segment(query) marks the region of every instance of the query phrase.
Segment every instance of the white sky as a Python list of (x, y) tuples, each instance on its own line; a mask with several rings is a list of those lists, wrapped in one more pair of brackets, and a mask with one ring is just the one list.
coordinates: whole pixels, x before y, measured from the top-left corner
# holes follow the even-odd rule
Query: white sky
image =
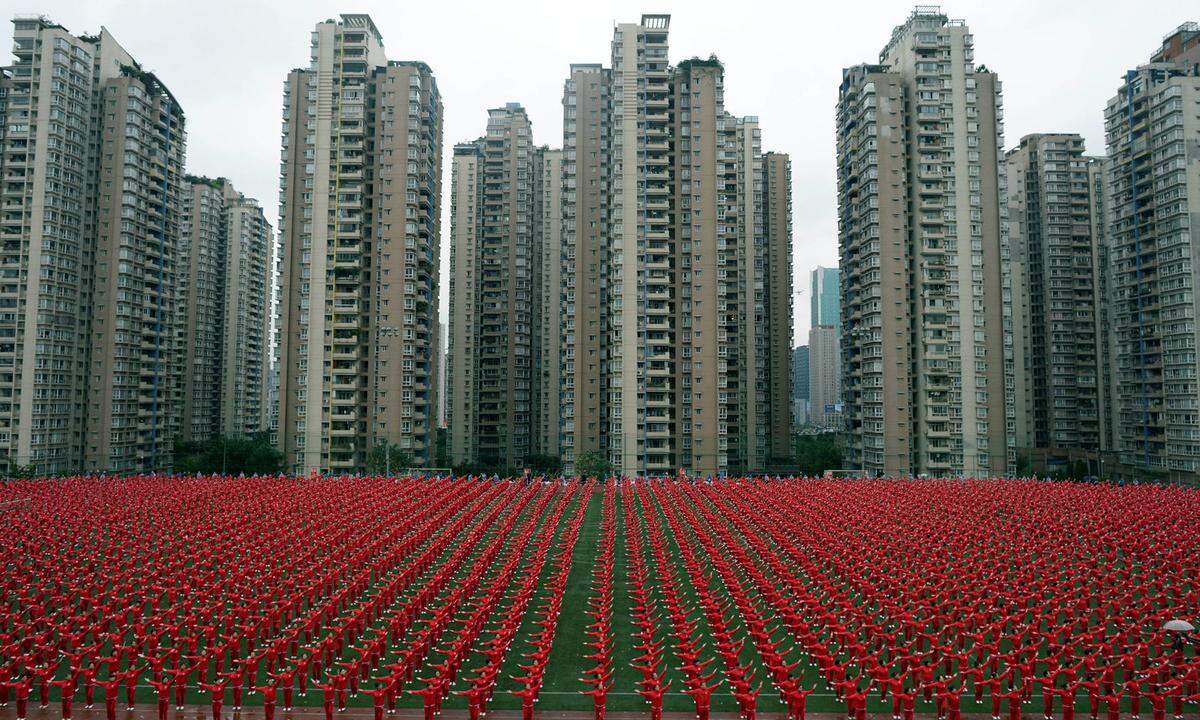
[[(382, 33), (389, 59), (420, 59), (431, 65), (445, 102), (443, 196), (449, 198), (451, 147), (485, 132), (486, 110), (516, 100), (528, 109), (537, 143), (561, 147), (561, 89), (571, 62), (609, 62), (613, 23), (637, 21), (642, 13), (671, 12), (671, 61), (716, 53), (725, 66), (725, 104), (730, 113), (760, 117), (764, 149), (790, 153), (793, 162), (794, 274), (796, 279), (795, 344), (805, 344), (809, 319), (808, 270), (817, 265), (837, 265), (834, 109), (842, 67), (875, 60), (895, 25), (902, 23), (913, 7), (910, 3), (867, 0), (813, 4), (805, 2), (600, 0), (586, 3), (504, 0), (474, 3), (416, 1), (336, 3), (301, 0), (0, 0), (0, 18), (20, 13), (44, 14), (78, 34), (107, 27), (129, 52), (170, 87), (187, 114), (189, 173), (229, 177), (237, 188), (262, 202), (273, 225), (277, 225), (279, 141), (282, 86), (288, 70), (308, 64), (310, 33), (315, 23), (345, 12), (369, 12)], [(975, 36), (975, 61), (997, 72), (1003, 84), (1007, 147), (1031, 132), (1080, 132), (1090, 153), (1103, 153), (1103, 106), (1115, 91), (1124, 71), (1146, 61), (1167, 33), (1185, 21), (1200, 19), (1200, 5), (1182, 0), (1068, 2), (1023, 0), (963, 1), (941, 5), (949, 16), (966, 20)], [(443, 202), (443, 277), (448, 267), (449, 201)], [(0, 34), (5, 59), (11, 46), (11, 24), (4, 21)], [(442, 282), (443, 314), (448, 283)]]

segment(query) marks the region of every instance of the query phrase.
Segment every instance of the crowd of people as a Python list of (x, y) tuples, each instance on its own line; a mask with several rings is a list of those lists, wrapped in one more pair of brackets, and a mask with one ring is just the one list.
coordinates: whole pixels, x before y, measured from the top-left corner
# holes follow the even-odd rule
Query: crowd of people
[[(767, 706), (803, 720), (812, 704), (862, 720), (870, 710), (905, 720), (919, 714), (957, 720), (967, 711), (999, 718), (1146, 715), (1157, 720), (1199, 710), (1200, 660), (1188, 635), (1161, 630), (1166, 622), (1200, 615), (1200, 493), (1183, 488), (1006, 480), (660, 479), (556, 480), (426, 477), (152, 477), (16, 480), (0, 487), (0, 613), (0, 705), (15, 704), (17, 719), (27, 718), (30, 704), (56, 704), (69, 719), (76, 703), (102, 703), (108, 720), (138, 702), (154, 702), (160, 720), (203, 697), (215, 720), (251, 701), (267, 720), (298, 703), (319, 705), (331, 720), (356, 696), (367, 698), (378, 720), (409, 699), (431, 720), (458, 696), (474, 720), (510, 697), (531, 720), (548, 678), (570, 657), (579, 708), (603, 720), (612, 695), (634, 695), (657, 720), (668, 702), (685, 702), (703, 720), (722, 697), (750, 720)], [(575, 575), (587, 602), (564, 606), (577, 556), (590, 559)], [(617, 606), (629, 617), (629, 631), (615, 632)]]

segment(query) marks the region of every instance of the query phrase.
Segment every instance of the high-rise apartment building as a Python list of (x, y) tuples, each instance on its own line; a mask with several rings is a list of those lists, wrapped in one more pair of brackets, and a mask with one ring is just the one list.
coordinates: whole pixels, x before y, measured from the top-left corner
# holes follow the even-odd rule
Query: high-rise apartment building
[(452, 179), (454, 210), (452, 214), (450, 352), (453, 358), (449, 379), (449, 393), (459, 400), (450, 408), (451, 459), (457, 463), (476, 463), (511, 469), (523, 463), (536, 450), (538, 403), (535, 386), (535, 359), (541, 350), (541, 338), (536, 334), (541, 322), (539, 277), (541, 220), (536, 211), (540, 206), (540, 154), (532, 144), (532, 126), (524, 109), (518, 103), (490, 110), (486, 135), (471, 143), (456, 146)]
[(1009, 466), (1008, 434), (1012, 423), (1010, 313), (1003, 269), (1007, 263), (1000, 85), (995, 75), (973, 65), (973, 39), (966, 25), (928, 8), (919, 8), (893, 32), (877, 63), (845, 69), (837, 109), (837, 133), (844, 415), (848, 466), (887, 474), (976, 475), (1006, 474)]
[(280, 395), (280, 439), (290, 471), (354, 471), (364, 468), (368, 451), (378, 445), (400, 446), (418, 466), (433, 461), (437, 339), (442, 103), (432, 71), (422, 62), (387, 61), (380, 33), (368, 15), (347, 14), (318, 24), (312, 35), (310, 67), (290, 72), (285, 86), (281, 172)]
[(839, 341), (837, 329), (830, 325), (817, 325), (809, 329), (809, 378), (810, 422), (817, 426), (831, 430), (840, 430), (839, 424), (841, 419), (841, 383)]
[(447, 376), (446, 366), (447, 358), (448, 326), (443, 321), (439, 326), (437, 357), (437, 368), (438, 372), (437, 387), (437, 397), (436, 428), (446, 428)]
[[(743, 208), (742, 222), (744, 226), (754, 225), (753, 240), (756, 251), (752, 262), (747, 257), (750, 275), (742, 292), (744, 313), (755, 316), (755, 333), (752, 341), (756, 348), (756, 357), (766, 355), (766, 362), (745, 378), (748, 393), (753, 398), (751, 410), (757, 418), (758, 448), (744, 460), (744, 468), (752, 470), (791, 458), (793, 454), (791, 411), (793, 320), (792, 192), (790, 155), (769, 151), (762, 154), (761, 184), (763, 232), (757, 230), (760, 210), (757, 206), (758, 188), (739, 192)], [(742, 167), (753, 167), (756, 159), (751, 154), (741, 160)], [(741, 184), (745, 182), (744, 173), (738, 177)], [(764, 423), (766, 440), (761, 439)]]
[(1089, 220), (1093, 239), (1094, 263), (1094, 284), (1096, 291), (1096, 353), (1098, 372), (1097, 400), (1099, 407), (1099, 446), (1102, 460), (1114, 457), (1116, 452), (1117, 395), (1118, 377), (1116, 335), (1113, 328), (1113, 310), (1114, 298), (1112, 252), (1109, 230), (1109, 210), (1110, 206), (1108, 176), (1111, 166), (1107, 157), (1086, 157), (1089, 213)]
[[(563, 353), (562, 456), (568, 471), (584, 453), (598, 453), (620, 472), (631, 474), (670, 474), (680, 467), (703, 474), (758, 468), (777, 450), (790, 418), (788, 411), (791, 283), (776, 266), (788, 254), (773, 244), (790, 245), (790, 225), (767, 218), (768, 208), (786, 208), (789, 185), (786, 155), (765, 162), (756, 119), (734, 117), (724, 110), (724, 70), (716, 58), (687, 60), (673, 67), (668, 60), (669, 15), (645, 15), (639, 23), (619, 23), (614, 30), (611, 70), (595, 65), (573, 65), (564, 92), (563, 205)], [(787, 331), (770, 326), (786, 313)], [(780, 397), (785, 408), (770, 407)]]
[(224, 280), (226, 219), (225, 212), (225, 181), (189, 176), (181, 232), (181, 259), (179, 277), (179, 331), (188, 347), (182, 377), (180, 438), (185, 441), (204, 441), (220, 436), (221, 367), (224, 351), (222, 327), (224, 321), (222, 288)]
[(561, 257), (563, 290), (562, 294), (560, 440), (564, 469), (573, 470), (576, 458), (586, 455), (607, 458), (610, 434), (607, 414), (609, 403), (606, 372), (608, 318), (604, 311), (609, 303), (611, 289), (602, 278), (608, 255), (610, 204), (608, 178), (612, 168), (610, 143), (612, 71), (597, 64), (572, 64), (564, 90), (562, 213)]
[(1193, 291), (1197, 227), (1200, 210), (1200, 156), (1194, 151), (1200, 128), (1200, 23), (1186, 23), (1167, 36), (1148, 63), (1127, 72), (1123, 82), (1105, 108), (1106, 143), (1111, 166), (1108, 170), (1108, 247), (1112, 274), (1110, 319), (1115, 342), (1117, 372), (1115, 442), (1123, 472), (1141, 476), (1156, 474), (1195, 479), (1200, 471), (1200, 370), (1196, 346), (1197, 298)]
[(163, 82), (140, 67), (107, 31), (79, 37), (41, 16), (14, 19), (14, 65), (3, 73), (5, 127), (0, 154), (5, 181), (0, 193), (0, 378), (0, 443), (10, 463), (30, 465), (39, 473), (66, 473), (80, 470), (129, 471), (170, 468), (172, 443), (179, 428), (180, 355), (174, 325), (176, 259), (182, 201), (182, 167), (186, 140), (183, 111)]
[(535, 415), (536, 453), (551, 457), (560, 457), (560, 430), (562, 399), (562, 295), (563, 287), (562, 236), (563, 152), (543, 147), (535, 151), (535, 203), (533, 215), (536, 257), (535, 339), (538, 345), (535, 355)]
[(187, 200), (183, 212), (179, 278), (180, 341), (187, 349), (183, 377), (181, 438), (200, 442), (217, 436), (246, 435), (270, 429), (271, 345), (274, 341), (271, 326), (271, 293), (274, 280), (274, 235), (258, 202), (237, 192), (228, 180), (188, 176)]
[(811, 326), (826, 325), (837, 328), (841, 327), (839, 272), (837, 268), (827, 268), (819, 266), (811, 271), (810, 278)]
[(473, 320), (481, 283), (478, 264), (480, 235), (482, 224), (480, 187), (482, 183), (482, 157), (478, 143), (466, 143), (454, 146), (452, 162), (449, 299), (448, 310), (450, 318), (446, 370), (446, 410), (449, 456), (452, 463), (462, 464), (477, 456), (477, 444), (473, 428), (477, 402), (477, 332)]
[(160, 80), (136, 67), (122, 66), (122, 73), (103, 85), (100, 101), (100, 157), (98, 162), (95, 267), (92, 291), (90, 380), (84, 461), (84, 470), (131, 471), (170, 467), (172, 446), (180, 431), (182, 355), (175, 329), (180, 226), (184, 202), (184, 151), (186, 140), (183, 111)]
[(1091, 458), (1100, 450), (1100, 425), (1101, 419), (1097, 316), (1100, 297), (1097, 285), (1097, 240), (1091, 217), (1091, 189), (1083, 139), (1077, 134), (1038, 134), (1026, 136), (1006, 154), (1013, 323), (1015, 421), (1015, 443), (1018, 455), (1028, 455), (1037, 469), (1054, 457), (1079, 459), (1068, 451), (1081, 451)]

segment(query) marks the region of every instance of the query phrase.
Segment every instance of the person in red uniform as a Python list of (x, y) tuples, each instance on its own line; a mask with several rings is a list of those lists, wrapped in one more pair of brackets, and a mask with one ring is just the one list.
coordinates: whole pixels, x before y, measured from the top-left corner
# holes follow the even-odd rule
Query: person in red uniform
[(1162, 687), (1157, 686), (1152, 689), (1147, 691), (1143, 691), (1143, 695), (1149, 700), (1152, 712), (1152, 720), (1165, 720), (1166, 716), (1166, 699), (1167, 695)]
[(381, 683), (377, 687), (370, 689), (364, 689), (364, 692), (372, 698), (373, 706), (374, 720), (383, 720), (385, 714), (387, 698), (389, 691), (388, 683)]
[(13, 675), (13, 669), (7, 664), (6, 653), (0, 648), (0, 707), (6, 707), (9, 702), (9, 695), (10, 685)]
[(267, 675), (277, 681), (278, 687), (283, 691), (284, 711), (290, 711), (292, 707), (294, 678), (297, 672), (295, 668), (286, 668), (281, 667), (279, 672), (272, 672)]
[(332, 680), (327, 678), (324, 682), (317, 683), (316, 686), (322, 691), (322, 705), (324, 710), (325, 720), (332, 720), (334, 713), (334, 707), (336, 691), (336, 685)]
[(590, 690), (582, 691), (582, 694), (591, 696), (593, 701), (594, 713), (595, 720), (604, 720), (605, 716), (607, 695), (609, 691), (609, 687), (602, 682), (598, 683)]
[[(1135, 677), (1131, 677), (1127, 675), (1124, 684), (1124, 692), (1128, 695), (1130, 702), (1130, 711), (1131, 715), (1134, 720), (1138, 719), (1140, 715), (1141, 698), (1143, 694), (1142, 689), (1143, 680)], [(1133, 656), (1129, 656), (1131, 660)]]
[(1008, 701), (1008, 720), (1021, 720), (1021, 705), (1023, 693), (1019, 688), (1015, 688), (1001, 694), (1001, 698)]
[(1055, 692), (1062, 698), (1062, 720), (1075, 720), (1075, 707), (1076, 695), (1079, 688), (1079, 682), (1069, 682), (1067, 686)]
[(682, 691), (692, 697), (696, 708), (696, 713), (698, 720), (709, 720), (709, 716), (711, 707), (711, 696), (717, 685), (709, 686), (701, 682)]
[(126, 705), (127, 710), (133, 710), (135, 707), (135, 695), (140, 673), (140, 670), (134, 667), (130, 667), (118, 675), (123, 681), (125, 687)]
[(944, 704), (947, 720), (961, 720), (961, 698), (965, 688), (961, 686), (955, 687), (948, 686), (943, 690), (944, 698)]
[(212, 715), (212, 720), (221, 720), (221, 715), (227, 681), (219, 680), (217, 682), (209, 683), (200, 682), (198, 686), (202, 690), (210, 693), (210, 707)]
[(913, 720), (915, 712), (915, 702), (918, 695), (918, 691), (915, 687), (905, 691), (906, 690), (893, 691), (894, 708), (898, 705), (900, 714), (895, 720)]
[(235, 712), (241, 710), (242, 704), (243, 684), (246, 678), (245, 672), (241, 667), (220, 674), (227, 679), (229, 688), (232, 692), (233, 703), (232, 708)]
[(116, 720), (116, 709), (121, 685), (123, 681), (119, 675), (115, 675), (106, 680), (96, 681), (104, 693), (105, 705), (105, 714), (106, 720)]
[(172, 683), (169, 681), (158, 681), (151, 679), (147, 682), (157, 691), (157, 702), (158, 720), (167, 720), (168, 713), (170, 705)]
[(169, 678), (173, 686), (176, 709), (181, 710), (184, 708), (187, 680), (192, 671), (192, 667), (182, 666), (166, 671), (165, 675)]
[(33, 678), (26, 674), (25, 676), (9, 682), (8, 687), (14, 690), (16, 705), (17, 720), (26, 720), (27, 714), (28, 702), (33, 686)]
[(67, 676), (61, 679), (51, 681), (51, 684), (60, 689), (62, 716), (63, 720), (70, 720), (72, 711), (73, 697), (77, 689), (77, 681), (74, 675), (69, 673)]
[(1108, 693), (1100, 696), (1100, 699), (1105, 705), (1106, 716), (1107, 720), (1120, 720), (1122, 695), (1118, 693)]
[[(422, 698), (423, 702), (424, 720), (433, 720), (436, 710), (437, 704), (441, 697), (441, 688), (435, 685), (429, 685), (423, 688), (410, 690), (409, 692)], [(521, 697), (525, 701), (527, 697), (532, 698), (532, 691), (527, 687), (520, 691), (515, 690), (510, 692)], [(529, 707), (527, 720), (532, 720), (532, 699), (527, 700)], [(520, 694), (525, 691), (525, 695)]]
[(92, 667), (79, 668), (78, 676), (82, 679), (82, 685), (84, 689), (85, 705), (85, 709), (92, 709), (94, 702), (94, 696), (96, 685), (96, 669)]
[(27, 669), (37, 680), (37, 686), (40, 707), (45, 708), (49, 706), (49, 683), (55, 672), (55, 666), (39, 666)]
[(473, 685), (472, 687), (455, 693), (466, 697), (467, 703), (469, 720), (479, 720), (482, 714), (483, 706), (487, 696), (490, 692), (489, 688), (477, 685)]
[(814, 692), (815, 687), (807, 690), (802, 687), (798, 679), (790, 679), (781, 685), (788, 720), (805, 720), (807, 697)]
[(1045, 677), (1039, 678), (1035, 678), (1034, 682), (1042, 686), (1042, 697), (1043, 713), (1045, 720), (1052, 720), (1054, 708), (1054, 698), (1057, 692), (1055, 686), (1057, 675), (1052, 673)]
[(849, 712), (848, 716), (853, 720), (866, 720), (866, 705), (869, 694), (870, 683), (868, 682), (866, 686), (860, 689), (857, 684), (845, 692), (846, 700)]
[(275, 684), (269, 683), (263, 686), (256, 686), (252, 689), (262, 694), (263, 700), (264, 716), (265, 720), (274, 720), (277, 696), (277, 690)]
[(656, 677), (655, 682), (643, 683), (637, 692), (643, 697), (650, 706), (650, 712), (651, 720), (662, 720), (662, 714), (663, 698), (670, 686), (670, 680), (665, 683), (659, 682)]

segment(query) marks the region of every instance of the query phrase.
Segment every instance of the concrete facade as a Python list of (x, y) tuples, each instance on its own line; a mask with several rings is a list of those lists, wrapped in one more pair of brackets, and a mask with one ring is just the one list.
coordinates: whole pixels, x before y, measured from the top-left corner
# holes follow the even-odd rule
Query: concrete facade
[(842, 413), (837, 409), (841, 402), (841, 374), (838, 329), (829, 325), (819, 325), (811, 328), (809, 334), (809, 377), (810, 423), (831, 430), (840, 430), (839, 423)]
[(1008, 438), (1014, 419), (1012, 391), (1011, 314), (1006, 276), (1007, 254), (1000, 89), (996, 76), (974, 66), (971, 34), (965, 24), (930, 8), (918, 8), (893, 34), (876, 63), (844, 70), (837, 112), (840, 269), (842, 273), (843, 365), (847, 465), (873, 474), (1006, 475), (1014, 453)]
[(1099, 452), (1101, 415), (1097, 327), (1097, 245), (1091, 214), (1091, 192), (1082, 136), (1071, 134), (1039, 134), (1027, 136), (1006, 155), (1009, 229), (1013, 293), (1016, 424), (1015, 442), (1018, 454), (1035, 450), (1052, 453), (1072, 449)]
[(449, 424), (453, 462), (503, 468), (521, 467), (536, 450), (541, 429), (538, 422), (541, 339), (542, 248), (541, 187), (541, 154), (532, 144), (532, 126), (523, 108), (515, 102), (490, 111), (485, 137), (455, 147), (452, 182), (455, 199), (452, 217), (451, 276), (452, 309), (450, 319), (452, 366), (448, 380), (451, 395), (459, 399), (452, 409)]
[[(790, 186), (786, 155), (765, 162), (757, 120), (734, 117), (724, 110), (724, 69), (715, 58), (686, 60), (672, 67), (668, 59), (669, 15), (645, 15), (639, 23), (620, 23), (614, 30), (611, 71), (598, 65), (573, 65), (564, 92), (563, 196), (563, 348), (562, 457), (568, 471), (583, 453), (599, 453), (616, 471), (628, 474), (671, 474), (681, 467), (697, 474), (714, 474), (758, 468), (781, 449), (783, 435), (790, 435), (790, 278), (783, 280), (776, 265), (790, 259), (790, 226), (781, 220)], [(786, 332), (773, 326), (784, 314), (789, 318)], [(768, 201), (776, 214), (767, 222)], [(784, 409), (770, 407), (779, 397)]]
[(1117, 372), (1115, 398), (1114, 445), (1121, 465), (1135, 476), (1158, 476), (1194, 480), (1200, 475), (1200, 373), (1196, 351), (1197, 300), (1191, 287), (1200, 269), (1195, 238), (1200, 217), (1200, 112), (1200, 24), (1187, 23), (1168, 35), (1148, 63), (1129, 71), (1105, 110), (1106, 144), (1110, 165), (1107, 175), (1109, 261), (1111, 265), (1111, 320)]
[(237, 192), (229, 181), (188, 176), (188, 199), (183, 213), (179, 279), (182, 345), (185, 349), (183, 380), (181, 438), (202, 441), (219, 436), (243, 436), (270, 429), (271, 418), (269, 391), (271, 383), (272, 310), (271, 295), (274, 278), (274, 234), (258, 202)]
[(535, 355), (535, 451), (539, 454), (552, 457), (560, 457), (560, 431), (562, 400), (562, 307), (563, 285), (562, 236), (563, 152), (542, 147), (535, 151), (535, 205), (534, 209), (536, 265), (535, 336), (538, 346)]
[(353, 472), (364, 468), (369, 449), (387, 444), (408, 452), (416, 466), (433, 461), (439, 273), (442, 103), (432, 71), (423, 62), (386, 60), (380, 33), (368, 15), (350, 14), (318, 24), (313, 33), (309, 68), (292, 71), (285, 83), (281, 177), (280, 386), (280, 441), (289, 471)]
[(185, 134), (183, 111), (167, 87), (154, 75), (144, 71), (107, 31), (77, 36), (43, 17), (19, 17), (14, 20), (14, 65), (0, 74), (6, 123), (0, 149), (3, 172), (0, 275), (0, 443), (10, 464), (28, 466), (38, 473), (149, 471), (170, 468), (172, 443), (179, 431), (181, 366), (176, 325), (176, 282)]

